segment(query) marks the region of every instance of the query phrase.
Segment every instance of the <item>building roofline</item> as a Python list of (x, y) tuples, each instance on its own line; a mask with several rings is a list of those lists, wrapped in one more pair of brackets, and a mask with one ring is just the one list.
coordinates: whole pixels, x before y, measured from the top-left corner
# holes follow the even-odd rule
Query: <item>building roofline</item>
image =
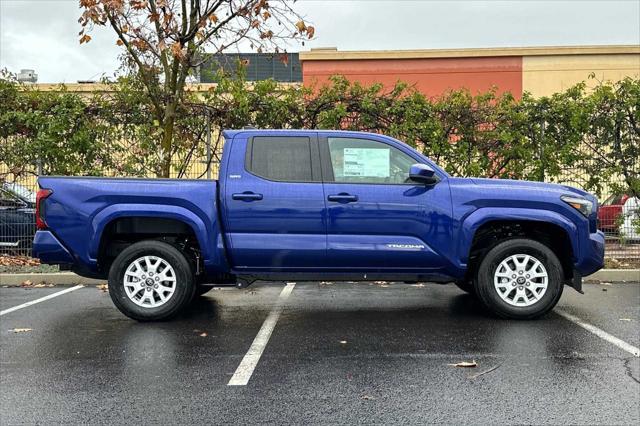
[(381, 50), (359, 51), (340, 51), (336, 48), (318, 48), (299, 53), (300, 61), (347, 60), (398, 59), (451, 58), (478, 57), (530, 56), (584, 55), (629, 54), (640, 54), (640, 45), (593, 45), (591, 46), (553, 46), (482, 48), (436, 49), (402, 50)]
[[(31, 83), (26, 85), (29, 88), (35, 89), (39, 91), (48, 92), (58, 92), (64, 90), (71, 92), (92, 93), (103, 92), (107, 93), (114, 92), (117, 87), (115, 84), (91, 83)], [(205, 92), (217, 88), (217, 83), (187, 83), (184, 89), (188, 92)], [(303, 82), (277, 82), (279, 87), (290, 87), (301, 86)], [(248, 81), (246, 86), (253, 88), (256, 82), (252, 81)]]

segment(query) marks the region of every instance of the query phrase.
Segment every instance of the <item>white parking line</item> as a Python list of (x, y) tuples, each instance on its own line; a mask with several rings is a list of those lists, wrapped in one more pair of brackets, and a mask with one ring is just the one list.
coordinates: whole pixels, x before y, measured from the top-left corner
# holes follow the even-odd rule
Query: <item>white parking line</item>
[(255, 368), (256, 367), (283, 310), (285, 302), (293, 290), (295, 283), (287, 283), (281, 292), (276, 304), (265, 320), (247, 352), (228, 383), (229, 386), (245, 386), (250, 379)]
[(72, 287), (46, 296), (14, 307), (1, 311), (0, 312), (0, 316), (10, 313), (23, 308), (54, 298), (73, 291), (85, 287), (82, 285), (78, 285), (73, 287)]
[(630, 353), (636, 357), (640, 357), (640, 349), (614, 336), (595, 326), (584, 321), (579, 318), (560, 309), (555, 309), (554, 311), (566, 319), (576, 324), (606, 341), (616, 346), (625, 351)]

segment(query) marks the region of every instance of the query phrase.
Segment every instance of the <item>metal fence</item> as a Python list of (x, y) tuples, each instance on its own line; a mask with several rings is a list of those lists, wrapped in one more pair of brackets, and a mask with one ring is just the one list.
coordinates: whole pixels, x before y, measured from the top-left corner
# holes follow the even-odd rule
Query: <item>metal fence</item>
[[(35, 230), (35, 195), (37, 187), (38, 164), (34, 164), (32, 173), (16, 178), (11, 172), (11, 165), (5, 164), (0, 160), (0, 254), (29, 256), (31, 252), (31, 243)], [(640, 265), (640, 233), (636, 224), (640, 203), (628, 194), (612, 189), (625, 186), (622, 176), (607, 182), (600, 197), (599, 228), (606, 234), (606, 255), (609, 259), (609, 267), (636, 267)], [(202, 139), (202, 145), (192, 149), (186, 166), (182, 157), (182, 166), (175, 165), (171, 171), (171, 177), (176, 178), (205, 179), (216, 179), (222, 150), (223, 139), (219, 133), (207, 125), (206, 134)], [(580, 188), (585, 187), (589, 181), (589, 176), (586, 171), (575, 168), (568, 168), (552, 179), (545, 178), (545, 180)], [(105, 170), (104, 175), (109, 176), (118, 175), (112, 170)]]

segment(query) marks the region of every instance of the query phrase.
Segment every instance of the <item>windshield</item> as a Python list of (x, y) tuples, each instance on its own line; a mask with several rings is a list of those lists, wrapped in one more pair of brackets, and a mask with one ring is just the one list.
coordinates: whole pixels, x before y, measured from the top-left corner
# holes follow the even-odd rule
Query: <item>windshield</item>
[(27, 201), (34, 203), (36, 202), (36, 194), (20, 184), (14, 183), (5, 182), (4, 187), (15, 194), (19, 197)]

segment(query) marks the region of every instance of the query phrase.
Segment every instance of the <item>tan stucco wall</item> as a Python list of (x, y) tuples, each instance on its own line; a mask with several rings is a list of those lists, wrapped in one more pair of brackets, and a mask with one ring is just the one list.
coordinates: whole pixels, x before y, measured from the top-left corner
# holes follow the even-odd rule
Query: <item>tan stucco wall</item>
[(588, 85), (594, 85), (597, 81), (588, 79), (591, 73), (595, 74), (595, 79), (601, 81), (605, 80), (618, 81), (628, 76), (638, 78), (640, 77), (640, 53), (630, 53), (626, 54), (578, 55), (523, 56), (523, 91), (527, 91), (536, 96), (545, 96), (562, 91), (582, 81), (586, 81)]

